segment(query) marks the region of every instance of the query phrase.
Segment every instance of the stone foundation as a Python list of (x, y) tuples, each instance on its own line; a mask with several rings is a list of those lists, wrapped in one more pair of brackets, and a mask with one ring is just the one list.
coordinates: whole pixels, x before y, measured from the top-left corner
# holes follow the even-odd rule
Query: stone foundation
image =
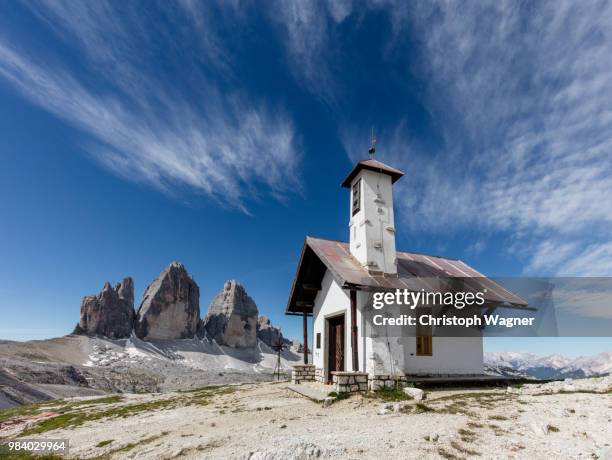
[(300, 364), (298, 365), (293, 365), (291, 380), (291, 384), (299, 384), (303, 382), (315, 381), (315, 366), (312, 364)]
[[(403, 388), (407, 386), (414, 386), (410, 378), (417, 376), (415, 375), (406, 376), (401, 374), (369, 374), (365, 372), (334, 371), (332, 373), (332, 382), (333, 390), (339, 393), (341, 392), (376, 391), (383, 389)], [(291, 380), (292, 384), (299, 384), (303, 382), (317, 382), (323, 384), (327, 383), (324, 368), (318, 368), (313, 364), (299, 364), (293, 366)], [(438, 374), (430, 374), (426, 375), (419, 375), (419, 377), (445, 377), (449, 378), (458, 377), (477, 377), (481, 374), (474, 375)]]
[(333, 388), (337, 393), (346, 392), (368, 391), (368, 374), (361, 372), (340, 372), (336, 371), (332, 373), (332, 382)]
[(369, 375), (368, 384), (369, 389), (373, 391), (377, 391), (386, 388), (390, 389), (397, 388), (403, 388), (407, 383), (407, 377), (400, 375), (378, 374), (376, 375)]

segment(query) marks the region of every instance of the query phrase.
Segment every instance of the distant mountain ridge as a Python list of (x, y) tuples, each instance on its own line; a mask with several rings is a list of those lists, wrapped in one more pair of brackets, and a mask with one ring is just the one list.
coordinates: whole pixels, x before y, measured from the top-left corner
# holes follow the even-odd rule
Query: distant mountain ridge
[(543, 356), (531, 353), (517, 352), (489, 352), (484, 355), (485, 371), (490, 374), (509, 376), (521, 376), (542, 379), (574, 378), (604, 376), (612, 374), (612, 352), (603, 352), (593, 356), (572, 358), (558, 354)]

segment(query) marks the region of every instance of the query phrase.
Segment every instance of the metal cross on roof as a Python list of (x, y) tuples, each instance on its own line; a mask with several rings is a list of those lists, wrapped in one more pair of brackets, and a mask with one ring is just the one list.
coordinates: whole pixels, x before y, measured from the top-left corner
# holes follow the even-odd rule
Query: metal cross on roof
[(376, 144), (376, 137), (374, 132), (374, 128), (373, 127), (371, 133), (370, 146), (368, 152), (370, 156), (370, 159), (372, 159), (376, 150), (375, 146)]

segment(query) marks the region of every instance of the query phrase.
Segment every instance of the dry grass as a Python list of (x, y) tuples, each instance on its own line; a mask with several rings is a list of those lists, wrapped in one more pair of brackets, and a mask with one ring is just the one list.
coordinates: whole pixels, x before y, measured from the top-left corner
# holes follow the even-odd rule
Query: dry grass
[(120, 453), (124, 453), (132, 450), (137, 447), (149, 444), (167, 435), (168, 434), (167, 430), (157, 435), (152, 436), (144, 438), (139, 441), (133, 443), (129, 443), (105, 453), (101, 455), (96, 457), (90, 458), (90, 460), (109, 460), (116, 454)]
[(366, 393), (363, 395), (366, 397), (379, 399), (385, 402), (396, 402), (412, 400), (413, 398), (405, 393), (402, 389), (398, 388), (386, 388), (379, 390), (375, 391)]
[(467, 447), (463, 446), (456, 441), (451, 441), (451, 446), (456, 450), (461, 453), (473, 456), (479, 456), (482, 454), (479, 452), (474, 450)]
[[(180, 392), (174, 396), (137, 403), (121, 405), (115, 404), (123, 400), (121, 396), (113, 396), (91, 400), (65, 403), (51, 410), (60, 414), (58, 416), (42, 420), (33, 426), (24, 430), (20, 436), (45, 433), (52, 430), (77, 427), (87, 422), (110, 418), (127, 418), (145, 412), (168, 410), (180, 407), (196, 405), (207, 406), (213, 398), (236, 392), (236, 387), (207, 387), (205, 388)], [(26, 406), (15, 412), (24, 413), (35, 413), (45, 408), (49, 410), (49, 406), (37, 405), (31, 409)], [(98, 409), (96, 406), (109, 405), (113, 406)], [(11, 413), (6, 415), (15, 416)]]
[(442, 457), (448, 460), (460, 460), (464, 457), (460, 457), (450, 452), (442, 447), (438, 447), (438, 454)]
[(61, 414), (72, 410), (79, 409), (100, 405), (117, 403), (122, 401), (122, 397), (117, 395), (112, 396), (76, 401), (69, 401), (53, 400), (34, 404), (18, 406), (10, 409), (0, 410), (0, 422), (22, 417), (25, 417), (38, 414), (42, 412), (49, 411), (55, 412)]
[(473, 443), (477, 438), (477, 433), (471, 430), (463, 428), (462, 428), (458, 430), (458, 433), (462, 441), (468, 443)]
[(484, 426), (483, 424), (476, 422), (471, 421), (467, 423), (467, 426), (471, 428), (483, 428)]

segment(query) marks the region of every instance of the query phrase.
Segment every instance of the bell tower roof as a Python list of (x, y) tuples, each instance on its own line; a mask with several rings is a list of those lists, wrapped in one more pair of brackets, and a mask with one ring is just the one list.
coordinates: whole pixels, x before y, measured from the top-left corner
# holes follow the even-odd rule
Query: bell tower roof
[(361, 170), (365, 169), (377, 172), (391, 176), (392, 183), (394, 183), (404, 175), (402, 171), (385, 164), (372, 158), (366, 160), (362, 160), (357, 163), (353, 169), (340, 185), (345, 188), (350, 188), (353, 180)]

